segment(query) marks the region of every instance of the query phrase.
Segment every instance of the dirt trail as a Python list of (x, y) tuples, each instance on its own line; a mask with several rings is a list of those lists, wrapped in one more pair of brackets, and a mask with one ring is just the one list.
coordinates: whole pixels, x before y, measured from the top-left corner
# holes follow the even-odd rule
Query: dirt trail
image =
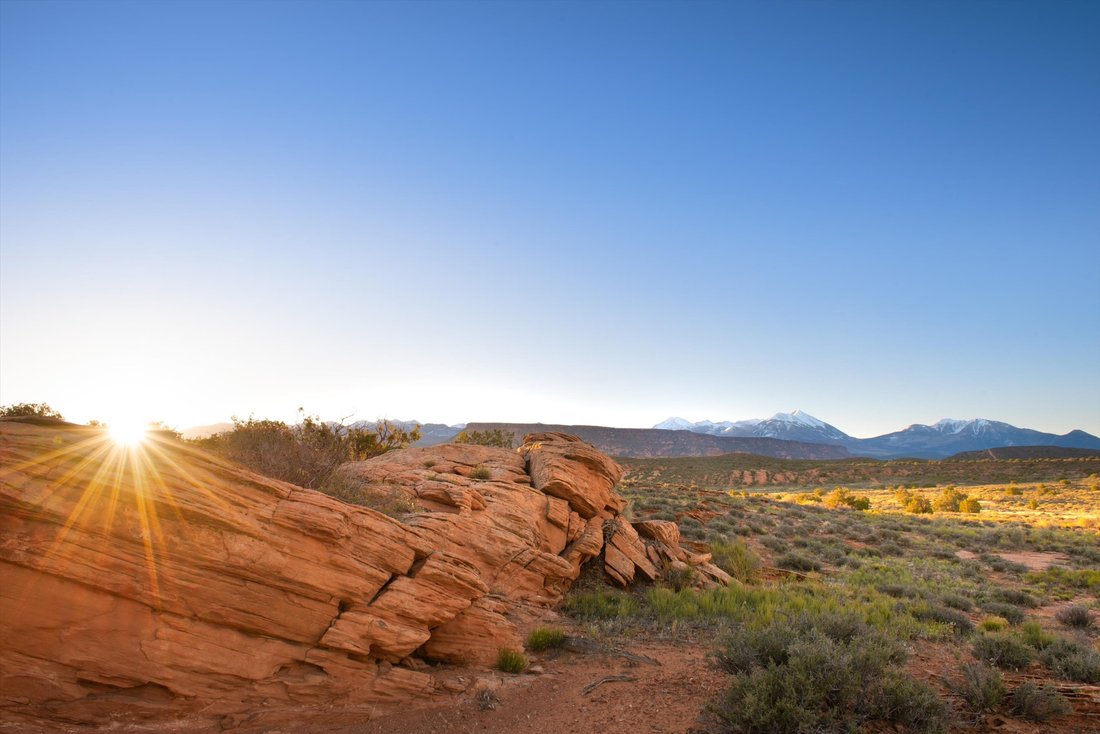
[[(467, 679), (482, 678), (480, 687), (493, 692), (483, 696), (496, 707), (484, 710), (476, 692), (460, 693), (440, 705), (379, 718), (369, 724), (337, 730), (346, 734), (392, 734), (447, 734), (461, 732), (508, 732), (512, 734), (582, 734), (614, 730), (632, 733), (697, 734), (709, 731), (705, 705), (715, 700), (728, 682), (728, 676), (715, 669), (708, 660), (709, 644), (670, 642), (629, 645), (629, 653), (654, 659), (658, 664), (634, 661), (614, 654), (559, 652), (532, 661), (544, 670), (543, 674), (512, 676), (490, 671), (468, 674)], [(614, 680), (603, 683), (586, 695), (585, 688), (610, 676), (630, 677), (630, 681)]]

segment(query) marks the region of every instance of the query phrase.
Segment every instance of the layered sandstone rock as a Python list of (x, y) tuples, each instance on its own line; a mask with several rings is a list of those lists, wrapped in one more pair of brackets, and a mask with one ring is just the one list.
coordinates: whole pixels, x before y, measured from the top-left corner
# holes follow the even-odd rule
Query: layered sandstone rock
[(114, 448), (100, 431), (0, 422), (0, 689), (0, 725), (22, 729), (180, 720), (187, 729), (263, 729), (280, 720), (303, 720), (315, 709), (358, 711), (360, 719), (409, 698), (433, 695), (437, 685), (420, 660), (470, 664), (492, 663), (501, 647), (523, 647), (515, 617), (519, 607), (556, 604), (587, 561), (602, 554), (608, 575), (621, 584), (656, 577), (670, 562), (694, 564), (702, 580), (722, 581), (721, 571), (682, 550), (672, 529), (638, 522), (637, 529), (618, 515), (624, 504), (613, 489), (622, 472), (614, 462), (574, 437), (548, 433), (529, 436), (519, 451), (455, 445), (397, 451), (343, 468), (340, 481), (366, 496), (401, 497), (416, 511), (400, 520), (308, 490), (264, 478), (182, 444), (161, 440), (132, 451)]

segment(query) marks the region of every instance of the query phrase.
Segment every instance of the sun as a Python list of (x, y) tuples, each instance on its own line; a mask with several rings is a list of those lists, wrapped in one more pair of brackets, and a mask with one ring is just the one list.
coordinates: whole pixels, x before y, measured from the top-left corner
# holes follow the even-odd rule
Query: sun
[(109, 423), (109, 434), (111, 439), (118, 445), (131, 447), (136, 446), (141, 443), (145, 439), (147, 432), (147, 426), (143, 422), (131, 419), (124, 419)]

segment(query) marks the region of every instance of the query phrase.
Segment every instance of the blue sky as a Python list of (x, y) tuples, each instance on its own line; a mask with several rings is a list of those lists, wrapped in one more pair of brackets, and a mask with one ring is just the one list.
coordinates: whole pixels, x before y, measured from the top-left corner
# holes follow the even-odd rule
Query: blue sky
[(1100, 434), (1100, 4), (1092, 2), (382, 3), (320, 2), (2, 2), (0, 6), (0, 403), (46, 400), (78, 421), (128, 412), (184, 426), (248, 414), (289, 419), (300, 404), (326, 417), (377, 415), (435, 421), (506, 420), (647, 426), (668, 417), (740, 419), (800, 408), (858, 436), (873, 435), (945, 417), (985, 417), (1061, 433), (1077, 427)]

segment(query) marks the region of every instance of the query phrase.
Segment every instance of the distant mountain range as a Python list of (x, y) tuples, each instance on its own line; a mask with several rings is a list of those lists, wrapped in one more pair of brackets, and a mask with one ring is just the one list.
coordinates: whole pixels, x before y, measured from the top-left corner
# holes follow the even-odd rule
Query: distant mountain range
[(913, 424), (903, 430), (867, 439), (854, 438), (833, 426), (800, 410), (789, 413), (778, 413), (770, 418), (720, 422), (704, 421), (693, 423), (680, 418), (670, 418), (657, 424), (655, 428), (669, 430), (684, 430), (716, 436), (766, 437), (843, 446), (853, 455), (887, 459), (907, 457), (940, 459), (962, 452), (1014, 446), (1050, 446), (1066, 448), (1100, 449), (1100, 438), (1079, 430), (1060, 435), (1016, 427), (1006, 423), (984, 419), (963, 420), (945, 419), (931, 425)]
[(512, 433), (519, 439), (531, 432), (561, 432), (576, 435), (611, 456), (642, 458), (648, 457), (709, 456), (731, 453), (749, 453), (779, 458), (806, 459), (834, 459), (849, 458), (849, 452), (842, 446), (806, 443), (765, 437), (742, 437), (714, 436), (686, 431), (671, 431), (655, 429), (640, 429), (577, 425), (565, 425), (530, 423), (469, 423), (467, 429), (473, 431), (501, 430)]
[[(438, 423), (420, 423), (421, 439), (413, 445), (428, 446), (451, 441), (464, 429), (483, 431), (498, 429), (513, 432), (519, 441), (526, 432), (559, 431), (575, 434), (612, 456), (641, 457), (702, 456), (726, 453), (752, 453), (781, 458), (814, 459), (835, 459), (858, 456), (882, 459), (905, 458), (943, 459), (962, 452), (972, 452), (1009, 447), (1047, 447), (1100, 450), (1100, 438), (1078, 429), (1060, 436), (986, 419), (962, 420), (944, 419), (933, 425), (914, 424), (900, 431), (866, 439), (852, 437), (834, 426), (802, 411), (796, 410), (789, 413), (778, 413), (769, 418), (718, 422), (706, 421), (690, 422), (681, 418), (670, 418), (649, 429), (639, 429), (530, 423), (476, 423), (449, 425)], [(232, 424), (220, 424), (184, 429), (183, 435), (189, 439), (232, 428)], [(419, 422), (392, 420), (395, 424), (407, 430)], [(376, 421), (361, 421), (351, 425), (370, 426)]]

